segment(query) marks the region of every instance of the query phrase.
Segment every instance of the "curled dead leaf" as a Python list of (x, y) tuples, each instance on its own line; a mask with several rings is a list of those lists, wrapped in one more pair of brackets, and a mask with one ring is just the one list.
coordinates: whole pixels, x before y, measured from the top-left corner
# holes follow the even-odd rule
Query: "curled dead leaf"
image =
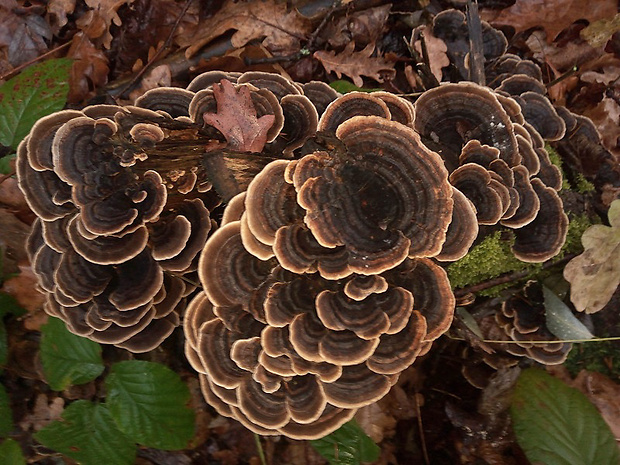
[(562, 31), (575, 22), (583, 19), (592, 22), (602, 19), (615, 17), (617, 9), (617, 0), (602, 0), (589, 3), (586, 9), (582, 0), (518, 0), (511, 7), (501, 10), (484, 10), (480, 17), (495, 26), (512, 26), (518, 33), (534, 27), (542, 27), (547, 33), (547, 42), (551, 43)]
[(337, 54), (332, 51), (316, 51), (314, 55), (322, 64), (327, 72), (335, 72), (339, 79), (344, 74), (350, 77), (355, 85), (359, 87), (363, 87), (363, 80), (362, 76), (367, 76), (379, 82), (384, 82), (384, 76), (391, 78), (396, 74), (394, 67), (394, 62), (391, 62), (382, 57), (372, 57), (375, 48), (374, 44), (370, 44), (360, 51), (355, 52), (355, 44), (352, 40), (342, 52)]
[(264, 115), (258, 118), (256, 110), (252, 102), (249, 87), (242, 85), (235, 88), (230, 81), (223, 79), (220, 83), (213, 86), (213, 90), (217, 105), (217, 113), (204, 113), (203, 118), (206, 123), (217, 128), (227, 140), (229, 149), (242, 152), (261, 152), (267, 142), (267, 133), (275, 121), (275, 115)]
[(610, 226), (600, 225), (594, 225), (588, 228), (582, 236), (584, 252), (573, 259), (567, 264), (564, 270), (564, 278), (571, 283), (571, 292), (570, 297), (577, 310), (589, 313), (594, 313), (602, 309), (609, 301), (620, 283), (620, 199), (612, 202), (608, 214)]

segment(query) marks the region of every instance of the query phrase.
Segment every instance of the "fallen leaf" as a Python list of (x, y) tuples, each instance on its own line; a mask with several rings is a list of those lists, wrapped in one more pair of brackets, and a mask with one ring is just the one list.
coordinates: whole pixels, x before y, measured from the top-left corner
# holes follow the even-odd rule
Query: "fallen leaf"
[(76, 5), (76, 0), (50, 0), (47, 4), (47, 13), (48, 21), (56, 35), (59, 32), (61, 28), (67, 24), (68, 20), (67, 15), (73, 13)]
[(588, 313), (594, 313), (602, 309), (609, 301), (620, 283), (620, 199), (612, 202), (608, 212), (610, 226), (600, 225), (594, 225), (588, 228), (582, 236), (582, 243), (584, 247), (584, 252), (571, 260), (564, 269), (564, 278), (571, 283), (571, 300), (578, 311), (584, 311)]
[[(426, 26), (422, 26), (418, 29), (421, 35), (423, 34), (429, 59), (430, 68), (437, 81), (441, 82), (443, 73), (442, 72), (442, 68), (450, 65), (450, 60), (447, 54), (447, 46), (445, 42), (433, 35), (430, 27)], [(422, 56), (422, 49), (421, 40), (416, 40), (413, 45), (417, 52)]]
[(118, 15), (117, 11), (122, 5), (130, 4), (135, 0), (85, 0), (85, 2), (91, 9), (82, 16), (76, 21), (76, 25), (85, 33), (87, 37), (93, 40), (100, 40), (104, 47), (109, 49), (112, 41), (112, 36), (109, 30), (112, 24), (119, 26), (123, 23)]
[(339, 17), (336, 21), (328, 23), (321, 33), (321, 37), (325, 39), (332, 48), (337, 48), (345, 47), (349, 42), (353, 41), (360, 46), (365, 46), (376, 41), (384, 30), (392, 5), (388, 4), (377, 7), (370, 8)]
[(158, 87), (171, 86), (172, 77), (170, 67), (164, 64), (154, 67), (147, 72), (142, 79), (139, 87), (130, 93), (129, 98), (133, 101), (149, 90)]
[(355, 85), (359, 87), (363, 87), (363, 80), (362, 75), (369, 77), (379, 82), (384, 82), (384, 76), (393, 77), (396, 72), (394, 68), (394, 63), (387, 60), (381, 57), (372, 57), (375, 48), (374, 44), (370, 44), (360, 51), (355, 52), (355, 42), (350, 42), (342, 52), (338, 54), (332, 51), (316, 51), (314, 55), (322, 64), (327, 72), (335, 72), (339, 79), (344, 74), (350, 77)]
[(37, 395), (32, 413), (25, 416), (19, 424), (20, 428), (25, 431), (32, 429), (38, 431), (53, 421), (58, 420), (61, 416), (64, 409), (64, 399), (60, 397), (56, 397), (49, 401), (46, 394), (41, 393)]
[(11, 65), (15, 67), (32, 60), (44, 53), (48, 50), (46, 42), (52, 39), (52, 31), (44, 18), (35, 14), (29, 13), (22, 8), (15, 0), (3, 0), (0, 4), (0, 49), (5, 49), (7, 58)]
[(106, 84), (109, 72), (108, 61), (105, 55), (101, 50), (97, 49), (87, 36), (82, 31), (75, 35), (67, 56), (74, 59), (69, 82), (70, 86), (68, 101), (71, 103), (77, 103), (81, 102), (94, 93), (95, 89)]
[(286, 2), (265, 1), (241, 2), (234, 0), (228, 0), (215, 15), (198, 24), (195, 28), (186, 28), (177, 35), (176, 41), (182, 46), (188, 46), (185, 57), (189, 58), (198, 52), (205, 45), (230, 30), (236, 31), (230, 39), (233, 47), (239, 48), (245, 45), (250, 41), (256, 39), (263, 39), (262, 43), (271, 53), (283, 55), (299, 51), (300, 47), (300, 38), (309, 34), (312, 29), (311, 21), (303, 17), (294, 9), (288, 10)]
[(17, 300), (20, 306), (30, 312), (34, 312), (42, 308), (46, 299), (45, 295), (37, 290), (37, 278), (34, 274), (30, 266), (19, 265), (20, 273), (19, 275), (6, 280), (1, 288), (2, 292), (12, 296)]
[(206, 123), (218, 129), (227, 140), (229, 148), (235, 151), (246, 152), (261, 152), (266, 143), (268, 131), (275, 121), (275, 115), (264, 115), (258, 118), (255, 107), (252, 102), (249, 87), (242, 85), (235, 88), (230, 81), (223, 79), (220, 83), (213, 86), (213, 90), (217, 105), (217, 113), (204, 113), (203, 118)]
[[(620, 105), (613, 99), (605, 96), (600, 103), (595, 107), (584, 112), (584, 115), (590, 117), (600, 133), (603, 146), (620, 160)], [(616, 67), (616, 76), (620, 76), (620, 69)]]
[(580, 31), (581, 38), (587, 41), (592, 47), (599, 47), (605, 45), (610, 39), (615, 32), (620, 31), (620, 12), (612, 19), (603, 19), (593, 22)]
[(544, 31), (534, 31), (526, 40), (526, 44), (533, 53), (533, 57), (541, 62), (549, 64), (560, 73), (564, 72), (575, 66), (580, 66), (600, 56), (602, 52), (602, 48), (594, 48), (584, 41), (579, 39), (570, 41), (563, 46), (559, 46), (555, 44), (548, 44), (546, 40), (546, 36)]
[(617, 9), (617, 0), (602, 0), (589, 2), (585, 8), (583, 0), (517, 0), (515, 4), (508, 8), (501, 10), (483, 10), (481, 18), (496, 26), (512, 26), (517, 33), (535, 27), (542, 27), (547, 33), (546, 40), (550, 43), (565, 29), (578, 20), (586, 20), (591, 23), (598, 20), (615, 17)]
[(617, 440), (620, 438), (620, 385), (616, 383), (601, 373), (584, 370), (582, 370), (571, 384), (576, 388), (583, 392), (597, 408), (609, 426)]

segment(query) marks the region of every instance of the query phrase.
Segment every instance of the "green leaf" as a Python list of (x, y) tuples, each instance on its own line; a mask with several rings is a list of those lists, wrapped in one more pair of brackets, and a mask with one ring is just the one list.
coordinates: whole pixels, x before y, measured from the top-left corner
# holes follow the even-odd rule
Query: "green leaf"
[(189, 390), (177, 374), (165, 366), (157, 363), (133, 360), (116, 363), (111, 367), (111, 371), (106, 379), (108, 407), (119, 427), (127, 436), (139, 443), (150, 447), (167, 450), (176, 450), (186, 448), (194, 433), (194, 411), (187, 406), (190, 398)]
[(569, 307), (547, 287), (543, 286), (544, 303), (545, 309), (546, 326), (552, 334), (562, 340), (589, 339), (595, 337), (573, 314)]
[(20, 74), (4, 83), (0, 88), (0, 144), (16, 149), (19, 143), (28, 133), (35, 122), (42, 117), (62, 109), (65, 105), (69, 87), (68, 81), (71, 64), (71, 60), (64, 58), (50, 60), (30, 66)]
[(1, 158), (0, 159), (0, 174), (5, 175), (6, 175), (10, 174), (13, 170), (11, 166), (11, 162), (14, 158), (15, 160), (15, 155), (7, 155)]
[(518, 442), (531, 462), (549, 465), (617, 465), (620, 461), (620, 456), (614, 437), (605, 421), (584, 394), (539, 369), (531, 368), (523, 371), (517, 382), (513, 397), (511, 408), (514, 429)]
[(14, 465), (26, 465), (26, 462), (21, 450), (19, 443), (12, 439), (6, 439), (0, 446), (0, 463)]
[[(13, 423), (12, 412), (10, 404), (10, 400), (5, 388), (1, 383), (0, 386), (0, 437), (5, 437), (12, 431), (13, 427)], [(5, 463), (7, 462), (2, 462), (0, 459), (0, 463)]]
[(311, 441), (312, 446), (332, 465), (358, 465), (364, 462), (372, 462), (377, 460), (380, 454), (380, 448), (367, 436), (359, 425), (353, 419), (334, 432), (320, 439)]
[(0, 292), (0, 318), (3, 318), (6, 314), (11, 314), (15, 316), (20, 316), (26, 313), (26, 310), (21, 307), (15, 298), (8, 294)]
[(46, 446), (70, 457), (83, 465), (126, 465), (133, 464), (136, 451), (135, 444), (119, 430), (106, 406), (99, 404), (94, 404), (85, 400), (78, 400), (65, 409), (62, 415), (62, 420), (58, 420), (51, 423), (34, 435), (35, 439)]
[(361, 88), (357, 86), (349, 81), (345, 80), (337, 80), (330, 83), (329, 84), (332, 88), (338, 92), (342, 93), (346, 93), (354, 91), (365, 92), (369, 93), (383, 90), (380, 88)]
[(40, 347), (41, 360), (46, 378), (48, 383), (53, 390), (60, 391), (71, 385), (86, 383), (98, 377), (103, 372), (104, 367), (101, 355), (101, 346), (97, 343), (69, 332), (62, 321), (56, 318), (50, 318), (47, 324), (41, 328), (42, 337)]

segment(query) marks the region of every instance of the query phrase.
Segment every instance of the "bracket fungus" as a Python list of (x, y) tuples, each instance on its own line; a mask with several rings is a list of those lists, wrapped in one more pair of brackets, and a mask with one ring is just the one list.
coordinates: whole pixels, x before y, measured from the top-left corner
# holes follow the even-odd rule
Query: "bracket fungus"
[[(38, 121), (18, 150), (17, 168), (20, 187), (37, 218), (28, 249), (41, 288), (47, 295), (46, 311), (64, 320), (71, 331), (99, 342), (113, 344), (135, 352), (148, 351), (158, 346), (179, 323), (179, 317), (193, 288), (185, 283), (182, 276), (195, 271), (199, 254), (213, 225), (210, 213), (222, 200), (211, 188), (212, 174), (202, 162), (205, 155), (247, 130), (243, 125), (252, 124), (252, 119), (230, 122), (223, 106), (231, 101), (254, 113), (256, 121), (262, 122), (255, 138), (232, 148), (261, 152), (265, 143), (282, 141), (277, 150), (292, 151), (315, 132), (318, 118), (315, 108), (298, 85), (269, 75), (207, 73), (196, 78), (187, 89), (159, 88), (147, 92), (132, 106), (99, 105), (57, 112)], [(306, 132), (282, 133), (283, 129), (300, 126), (305, 121)], [(316, 99), (322, 88), (314, 85), (313, 91)], [(257, 84), (235, 84), (238, 79)], [(335, 97), (331, 92), (326, 92), (328, 102)], [(236, 99), (237, 93), (243, 93), (245, 97)], [(269, 136), (260, 140), (264, 131)]]
[[(548, 103), (536, 64), (505, 54), (506, 42), (501, 33), (482, 23), (489, 87), (470, 82), (445, 83), (424, 92), (415, 103), (387, 92), (339, 94), (322, 82), (299, 84), (277, 75), (263, 72), (233, 73), (210, 71), (195, 78), (186, 89), (158, 88), (146, 93), (131, 106), (101, 105), (55, 113), (40, 120), (18, 150), (18, 182), (37, 217), (27, 246), (40, 287), (47, 296), (46, 312), (62, 319), (74, 333), (136, 352), (151, 350), (168, 336), (183, 316), (186, 357), (199, 374), (204, 397), (220, 414), (234, 418), (258, 434), (281, 434), (298, 439), (320, 438), (349, 420), (358, 409), (383, 398), (398, 379), (451, 325), (456, 301), (443, 266), (464, 257), (480, 234), (499, 229), (514, 231), (514, 255), (524, 262), (543, 262), (559, 252), (569, 224), (558, 193), (563, 179), (545, 151), (545, 140), (566, 141), (567, 116)], [(449, 42), (449, 53), (464, 73), (463, 45), (440, 28), (449, 23), (463, 29), (463, 14), (438, 14), (433, 32)], [(522, 311), (504, 308), (500, 327), (524, 329)], [(186, 283), (187, 274), (200, 278), (199, 289)]]

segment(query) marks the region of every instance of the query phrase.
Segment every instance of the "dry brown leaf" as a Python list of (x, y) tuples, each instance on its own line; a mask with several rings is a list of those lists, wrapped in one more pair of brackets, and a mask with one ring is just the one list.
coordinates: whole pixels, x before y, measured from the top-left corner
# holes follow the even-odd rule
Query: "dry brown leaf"
[(583, 0), (517, 0), (515, 4), (508, 8), (501, 10), (484, 10), (481, 15), (482, 19), (487, 21), (496, 26), (510, 26), (519, 32), (535, 27), (541, 27), (547, 32), (547, 42), (551, 42), (566, 28), (578, 20), (585, 20), (592, 22), (602, 19), (614, 18), (617, 11), (617, 0), (600, 0), (589, 2), (585, 5)]
[(68, 20), (67, 15), (73, 13), (76, 4), (76, 0), (50, 0), (47, 5), (48, 20), (55, 34), (59, 32), (61, 28), (67, 24)]
[(171, 86), (172, 77), (170, 67), (167, 65), (160, 65), (153, 68), (146, 73), (142, 79), (139, 87), (130, 93), (129, 98), (134, 101), (148, 90), (158, 87)]
[[(450, 65), (450, 60), (447, 55), (447, 46), (445, 42), (433, 35), (431, 29), (427, 26), (421, 26), (418, 30), (424, 37), (429, 59), (429, 62), (432, 74), (433, 74), (439, 83), (442, 79), (442, 68)], [(413, 45), (417, 52), (422, 56), (422, 51), (421, 40), (416, 40)]]
[(350, 77), (355, 85), (359, 87), (363, 87), (363, 81), (362, 76), (367, 76), (379, 82), (384, 82), (384, 76), (393, 77), (396, 72), (394, 68), (394, 63), (389, 61), (382, 57), (372, 57), (375, 48), (374, 44), (370, 44), (360, 51), (355, 52), (355, 42), (350, 42), (344, 50), (338, 54), (332, 51), (318, 51), (314, 53), (314, 57), (318, 59), (322, 64), (327, 72), (335, 72), (339, 79), (344, 74)]
[(582, 391), (597, 408), (609, 426), (617, 440), (620, 438), (620, 385), (614, 382), (607, 377), (600, 373), (582, 370), (571, 384), (574, 387)]
[(599, 47), (605, 45), (610, 39), (613, 34), (620, 30), (620, 12), (613, 19), (601, 19), (590, 24), (580, 31), (581, 38), (587, 41), (592, 47)]
[(580, 40), (576, 40), (570, 41), (561, 47), (546, 42), (544, 31), (534, 31), (526, 40), (526, 44), (533, 53), (534, 58), (550, 65), (559, 72), (562, 73), (575, 66), (581, 67), (581, 65), (597, 58), (603, 53), (602, 47), (596, 48), (590, 46), (587, 42)]
[(46, 42), (52, 39), (52, 31), (49, 25), (44, 18), (35, 14), (26, 13), (15, 0), (3, 0), (0, 4), (0, 50), (3, 50), (12, 68), (32, 60), (44, 53), (48, 50)]
[(584, 247), (584, 252), (571, 260), (564, 269), (564, 278), (571, 283), (571, 291), (570, 298), (576, 309), (588, 313), (594, 313), (602, 309), (609, 301), (620, 283), (620, 199), (613, 201), (608, 212), (610, 226), (600, 225), (594, 225), (588, 228), (582, 236), (582, 243)]
[[(598, 105), (584, 113), (587, 116), (592, 119), (600, 134), (603, 146), (620, 160), (620, 105), (613, 99), (605, 96)], [(620, 76), (620, 69), (617, 69), (616, 76)]]
[(294, 9), (288, 12), (286, 2), (265, 1), (239, 2), (228, 0), (214, 16), (206, 19), (195, 28), (187, 28), (177, 35), (176, 41), (182, 46), (189, 46), (185, 53), (188, 58), (194, 55), (205, 45), (230, 30), (236, 31), (231, 38), (232, 47), (238, 48), (243, 46), (252, 40), (264, 38), (262, 43), (271, 53), (283, 55), (299, 51), (300, 47), (299, 38), (305, 36), (312, 31), (312, 23), (301, 15)]
[(1, 291), (9, 295), (16, 299), (20, 306), (29, 312), (34, 312), (42, 308), (46, 299), (44, 294), (40, 293), (37, 289), (37, 279), (30, 266), (19, 265), (20, 274), (4, 281)]
[(19, 424), (20, 428), (26, 432), (32, 428), (34, 431), (38, 431), (53, 421), (60, 419), (62, 413), (64, 409), (64, 399), (60, 397), (56, 397), (49, 401), (46, 394), (41, 393), (37, 395), (32, 413), (25, 416)]
[(392, 5), (388, 4), (377, 7), (367, 9), (347, 15), (343, 15), (337, 20), (328, 24), (321, 33), (321, 37), (325, 39), (332, 48), (338, 49), (346, 46), (351, 40), (360, 46), (365, 46), (370, 43), (375, 43), (384, 29)]
[(229, 149), (242, 152), (261, 152), (266, 143), (268, 131), (275, 121), (275, 115), (263, 115), (259, 119), (251, 99), (249, 87), (243, 85), (235, 88), (230, 81), (223, 79), (220, 84), (213, 85), (213, 90), (217, 105), (217, 113), (204, 113), (203, 118), (206, 123), (217, 128), (227, 140)]
[(85, 2), (91, 9), (76, 21), (76, 25), (92, 40), (100, 40), (104, 47), (109, 49), (112, 41), (112, 36), (108, 29), (114, 24), (119, 27), (122, 23), (117, 11), (120, 7), (127, 4), (131, 4), (134, 0), (85, 0)]
[(74, 38), (72, 44), (68, 52), (67, 56), (74, 59), (69, 80), (70, 88), (67, 100), (71, 103), (79, 103), (95, 91), (95, 89), (106, 84), (109, 71), (108, 60), (103, 52), (97, 49), (85, 34), (79, 31)]

